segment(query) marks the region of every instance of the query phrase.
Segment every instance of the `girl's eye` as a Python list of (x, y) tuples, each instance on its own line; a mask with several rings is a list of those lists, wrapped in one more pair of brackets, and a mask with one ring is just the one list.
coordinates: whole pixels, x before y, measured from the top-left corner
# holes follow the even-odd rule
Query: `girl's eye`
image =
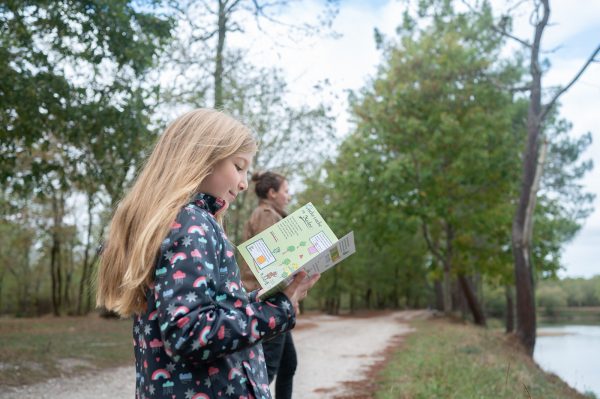
[(238, 172), (242, 170), (241, 166), (240, 168), (236, 163), (235, 165), (236, 169)]

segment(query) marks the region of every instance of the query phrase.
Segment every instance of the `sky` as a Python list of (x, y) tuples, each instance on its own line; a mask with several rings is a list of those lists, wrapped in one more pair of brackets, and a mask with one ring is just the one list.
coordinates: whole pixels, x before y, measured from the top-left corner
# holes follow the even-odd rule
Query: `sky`
[[(361, 1), (356, 0), (341, 0), (339, 12), (332, 25), (337, 37), (322, 37), (307, 39), (297, 42), (280, 42), (275, 45), (264, 35), (250, 27), (245, 34), (232, 38), (232, 45), (247, 49), (251, 61), (264, 66), (278, 66), (284, 70), (296, 101), (306, 101), (314, 84), (327, 79), (330, 83), (330, 99), (336, 118), (336, 127), (339, 138), (344, 136), (353, 129), (347, 111), (347, 91), (363, 88), (374, 75), (382, 56), (375, 46), (373, 32), (376, 28), (390, 38), (394, 36), (405, 6), (403, 1), (393, 0)], [(582, 180), (585, 190), (596, 194), (595, 209), (575, 238), (564, 246), (563, 261), (565, 269), (558, 274), (562, 277), (583, 277), (588, 278), (600, 273), (600, 127), (597, 122), (600, 114), (600, 62), (590, 65), (580, 80), (560, 98), (561, 106), (560, 115), (574, 124), (570, 135), (577, 137), (590, 131), (594, 141), (582, 158), (596, 161), (596, 168)], [(566, 85), (578, 71), (600, 42), (600, 0), (553, 0), (551, 4), (550, 26), (546, 29), (542, 41), (543, 50), (553, 50), (546, 54), (551, 63), (551, 68), (543, 79), (543, 86)], [(323, 1), (313, 0), (289, 6), (280, 17), (285, 22), (311, 21), (323, 8)], [(534, 32), (528, 21), (531, 8), (528, 4), (524, 4), (518, 9), (513, 32), (518, 37), (530, 40)], [(505, 9), (507, 1), (493, 1), (494, 11)], [(281, 31), (283, 27), (265, 26), (269, 33)], [(510, 44), (506, 51), (511, 52)]]

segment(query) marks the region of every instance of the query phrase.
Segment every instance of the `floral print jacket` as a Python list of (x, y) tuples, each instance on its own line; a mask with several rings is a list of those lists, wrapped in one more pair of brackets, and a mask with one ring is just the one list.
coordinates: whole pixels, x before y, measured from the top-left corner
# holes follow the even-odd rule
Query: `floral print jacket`
[(214, 398), (270, 398), (265, 364), (261, 341), (291, 329), (295, 326), (295, 314), (292, 304), (282, 292), (264, 301), (256, 301), (257, 291), (247, 295), (241, 284), (233, 248), (215, 218), (216, 213), (223, 210), (224, 202), (206, 194), (198, 194), (179, 213), (162, 245), (156, 262), (154, 282), (147, 291), (147, 311), (134, 319), (133, 332), (136, 366), (136, 398), (183, 398), (187, 399)]

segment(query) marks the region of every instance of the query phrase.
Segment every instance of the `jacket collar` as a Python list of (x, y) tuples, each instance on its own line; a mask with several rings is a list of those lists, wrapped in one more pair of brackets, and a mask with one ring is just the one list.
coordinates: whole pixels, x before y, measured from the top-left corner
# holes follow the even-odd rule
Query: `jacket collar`
[(283, 218), (287, 217), (288, 213), (278, 207), (274, 202), (269, 200), (270, 199), (261, 199), (263, 198), (259, 199), (259, 206), (264, 206), (269, 207), (271, 208)]
[(208, 211), (210, 213), (215, 216), (220, 213), (226, 210), (227, 206), (226, 201), (220, 198), (215, 197), (209, 194), (203, 193), (198, 193), (193, 196), (191, 203), (192, 202), (197, 206)]

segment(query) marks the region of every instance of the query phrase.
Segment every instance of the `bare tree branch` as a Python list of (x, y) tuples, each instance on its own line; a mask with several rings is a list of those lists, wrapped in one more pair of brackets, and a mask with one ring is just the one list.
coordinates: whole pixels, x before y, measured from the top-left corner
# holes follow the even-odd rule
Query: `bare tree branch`
[(563, 45), (559, 45), (549, 50), (541, 51), (541, 53), (546, 54), (552, 54), (563, 48)]
[(600, 52), (600, 44), (597, 47), (579, 71), (569, 83), (565, 87), (555, 94), (551, 101), (544, 107), (540, 120), (541, 122), (545, 118), (547, 114), (552, 108), (560, 96), (566, 92), (581, 76), (592, 62), (598, 62), (598, 60), (595, 60), (595, 56)]
[[(499, 27), (492, 23), (492, 29), (496, 32), (506, 37), (514, 40), (526, 47), (531, 49), (532, 45), (530, 43), (524, 40), (513, 35), (504, 29), (504, 27)], [(481, 15), (481, 12), (472, 7), (467, 0), (462, 0), (462, 3), (469, 8), (470, 11), (478, 15)], [(514, 6), (511, 9), (515, 8), (524, 1), (520, 1)]]
[(512, 12), (518, 8), (523, 4), (528, 2), (530, 0), (521, 0), (517, 2), (512, 6), (507, 9), (506, 14), (510, 15)]
[(505, 30), (497, 27), (494, 25), (492, 25), (492, 29), (498, 33), (511, 39), (516, 41), (524, 46), (531, 49), (532, 45), (530, 43), (511, 34)]
[(230, 15), (230, 14), (234, 8), (235, 9), (240, 2), (240, 0), (234, 0), (231, 5), (227, 7), (226, 5), (225, 8), (225, 12), (224, 10), (225, 15)]

